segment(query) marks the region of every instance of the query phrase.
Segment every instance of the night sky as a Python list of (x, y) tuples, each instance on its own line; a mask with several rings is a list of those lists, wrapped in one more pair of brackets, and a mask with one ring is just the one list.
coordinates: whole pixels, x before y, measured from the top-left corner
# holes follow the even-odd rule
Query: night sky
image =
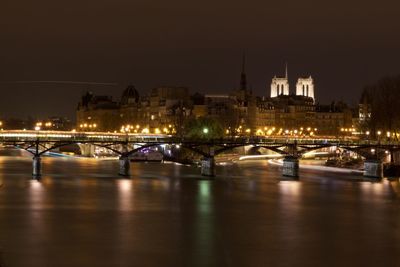
[[(242, 51), (246, 51), (248, 80), (257, 95), (269, 95), (269, 85), (273, 75), (284, 75), (284, 63), (288, 61), (291, 89), (294, 93), (296, 77), (312, 75), (315, 81), (317, 102), (327, 103), (333, 100), (344, 100), (350, 104), (357, 103), (362, 87), (386, 75), (400, 74), (400, 5), (398, 1), (323, 1), (319, 0), (267, 1), (223, 1), (107, 0), (36, 0), (2, 0), (0, 7), (0, 87), (2, 95), (0, 99), (0, 116), (15, 116), (19, 117), (36, 116), (63, 115), (74, 118), (75, 110), (81, 94), (87, 90), (100, 94), (109, 94), (117, 98), (129, 83), (134, 84), (142, 94), (159, 85), (188, 86), (194, 92), (214, 93), (227, 92), (239, 85)], [(78, 81), (119, 84), (109, 86), (93, 85), (8, 83), (12, 81)]]

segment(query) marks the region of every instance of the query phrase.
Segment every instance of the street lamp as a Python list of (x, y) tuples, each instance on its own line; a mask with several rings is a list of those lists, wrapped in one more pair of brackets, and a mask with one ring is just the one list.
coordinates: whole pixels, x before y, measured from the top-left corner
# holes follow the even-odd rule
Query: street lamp
[(203, 127), (203, 132), (204, 134), (208, 134), (209, 130), (209, 129), (205, 127), (204, 129)]
[(380, 137), (382, 133), (379, 129), (377, 132), (378, 138), (378, 143), (380, 143)]

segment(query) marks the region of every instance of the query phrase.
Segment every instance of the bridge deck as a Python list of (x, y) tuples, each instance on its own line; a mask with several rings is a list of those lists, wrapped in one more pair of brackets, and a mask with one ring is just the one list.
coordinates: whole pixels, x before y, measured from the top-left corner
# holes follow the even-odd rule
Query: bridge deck
[(393, 140), (364, 140), (352, 138), (320, 137), (309, 138), (303, 137), (294, 137), (270, 136), (266, 137), (256, 136), (247, 136), (227, 137), (220, 139), (213, 139), (193, 140), (169, 135), (159, 134), (135, 134), (99, 132), (84, 132), (62, 131), (29, 131), (9, 130), (0, 132), (0, 143), (38, 142), (43, 143), (49, 142), (58, 143), (156, 143), (171, 144), (206, 145), (221, 145), (226, 146), (243, 145), (247, 144), (252, 145), (284, 145), (295, 144), (301, 146), (336, 146), (334, 145), (357, 147), (386, 146), (400, 146), (400, 142)]

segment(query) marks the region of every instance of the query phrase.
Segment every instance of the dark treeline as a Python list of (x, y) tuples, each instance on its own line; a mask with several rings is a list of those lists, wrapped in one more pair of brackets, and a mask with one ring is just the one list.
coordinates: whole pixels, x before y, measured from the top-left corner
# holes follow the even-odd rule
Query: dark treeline
[(388, 131), (397, 135), (400, 131), (400, 75), (383, 78), (374, 84), (365, 88), (364, 88), (360, 103), (365, 108), (365, 112), (370, 114), (370, 118), (366, 120), (362, 127), (366, 130), (370, 130), (372, 135), (376, 135), (377, 131), (382, 131), (382, 135), (386, 135)]

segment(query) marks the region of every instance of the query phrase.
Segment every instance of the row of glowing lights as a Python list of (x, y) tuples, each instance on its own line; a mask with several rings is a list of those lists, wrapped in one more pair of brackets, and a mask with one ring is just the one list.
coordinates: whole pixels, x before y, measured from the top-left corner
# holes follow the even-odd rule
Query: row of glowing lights
[[(1, 133), (0, 136), (7, 137), (45, 137), (64, 138), (70, 138), (73, 136), (71, 135), (66, 134), (44, 133), (39, 134), (35, 133)], [(86, 137), (93, 138), (118, 138), (118, 136), (106, 135), (89, 135)], [(73, 130), (70, 132), (74, 133), (77, 131)], [(26, 129), (23, 129), (23, 131), (26, 131)]]
[(44, 122), (46, 123), (41, 122), (37, 122), (35, 125), (34, 130), (39, 131), (40, 131), (42, 127), (50, 128), (51, 127), (56, 126), (51, 122)]
[[(74, 136), (72, 135), (65, 134), (45, 133), (0, 133), (0, 136), (5, 137), (45, 137), (64, 138), (71, 138)], [(121, 137), (117, 135), (109, 135), (111, 133), (108, 133), (108, 135), (103, 135), (98, 134), (92, 135), (86, 135), (86, 137), (91, 138), (110, 138), (117, 139)], [(70, 131), (74, 133), (76, 132), (74, 131)], [(26, 131), (26, 129), (23, 130)]]
[[(139, 124), (135, 125), (126, 124), (128, 125), (122, 125), (120, 129), (120, 132), (123, 133), (130, 133), (128, 132), (140, 133), (149, 134), (150, 132), (149, 128), (147, 127), (141, 128), (141, 127)], [(160, 134), (162, 133), (167, 134), (174, 133), (176, 132), (172, 125), (170, 124), (169, 123), (168, 127), (164, 127), (163, 129), (157, 128), (154, 129), (154, 133), (156, 134)]]
[[(393, 133), (389, 131), (386, 132), (386, 137), (390, 138), (391, 137), (400, 137), (400, 134), (398, 133), (394, 133), (393, 131)], [(341, 128), (341, 132), (352, 132), (352, 133), (356, 132), (356, 129), (354, 128)], [(380, 130), (379, 130), (375, 133), (379, 136), (380, 136), (384, 133)], [(365, 135), (369, 136), (371, 133), (370, 131), (366, 131), (365, 134)]]
[[(77, 129), (73, 129), (70, 131), (49, 131), (52, 133), (41, 133), (43, 132), (37, 133), (41, 130), (40, 129), (38, 125), (34, 130), (38, 132), (34, 133), (30, 132), (32, 131), (26, 129), (26, 128), (22, 129), (23, 132), (29, 132), (27, 133), (18, 133), (19, 130), (8, 130), (5, 132), (0, 133), (0, 136), (13, 137), (28, 137), (32, 136), (47, 137), (72, 137), (72, 135), (71, 135), (62, 134), (68, 132), (75, 134), (80, 134), (78, 135), (84, 134), (75, 130)], [(105, 138), (109, 137), (110, 138), (119, 138), (117, 131), (115, 131), (112, 133), (109, 130), (108, 132), (100, 133), (102, 132), (97, 132), (97, 134), (85, 135), (90, 138), (91, 137)], [(118, 135), (110, 135), (110, 134), (114, 134), (116, 133)], [(46, 132), (46, 129), (42, 131)]]
[[(394, 133), (394, 132), (392, 133), (389, 131), (386, 132), (386, 137), (390, 138), (391, 136), (394, 137), (400, 137), (400, 134), (398, 133)], [(382, 134), (382, 131), (379, 130), (375, 133), (379, 136), (383, 135)], [(368, 137), (370, 135), (370, 131), (366, 131), (365, 133)]]
[(51, 127), (56, 125), (52, 124), (52, 122), (47, 122), (45, 123), (41, 122), (37, 122), (35, 126), (36, 127), (43, 127), (41, 126), (47, 127)]
[[(276, 128), (274, 127), (269, 128), (264, 126), (264, 129), (259, 128), (256, 132), (256, 135), (270, 135), (274, 134), (281, 135), (285, 134), (286, 135), (300, 135), (305, 134), (314, 135), (318, 128), (314, 128), (308, 127), (306, 128), (300, 127), (300, 129), (288, 130), (289, 129), (284, 130), (281, 128), (276, 132)], [(146, 127), (141, 129), (140, 125), (136, 125), (134, 126), (129, 124), (121, 126), (120, 132), (127, 133), (129, 132), (150, 134), (150, 129)], [(163, 133), (165, 134), (174, 133), (175, 131), (171, 124), (161, 130), (159, 128), (155, 128), (154, 131), (155, 134), (159, 134)], [(41, 130), (42, 126), (46, 127), (50, 127), (55, 126), (50, 122), (45, 123), (41, 122), (37, 122), (34, 129), (37, 131)], [(90, 124), (85, 123), (80, 125), (81, 130), (82, 129), (86, 128), (97, 129), (97, 123)], [(240, 133), (244, 132), (250, 134), (252, 129), (248, 128), (244, 131), (242, 126), (239, 126), (236, 130), (236, 132)], [(389, 139), (391, 136), (396, 137), (400, 137), (400, 133), (392, 133), (387, 130), (386, 135)], [(354, 132), (357, 130), (354, 128), (341, 128), (340, 131), (343, 132)], [(379, 130), (375, 133), (379, 136), (382, 136), (382, 131)], [(209, 129), (203, 128), (203, 133), (207, 134)], [(365, 133), (368, 137), (370, 135), (370, 131), (366, 131)], [(230, 130), (226, 128), (226, 134), (230, 134)], [(0, 121), (0, 126), (2, 126), (4, 122)], [(71, 132), (77, 132), (74, 128)], [(68, 137), (66, 136), (58, 136), (61, 137)], [(115, 134), (118, 131), (114, 131)], [(24, 131), (27, 129), (23, 129)]]
[(65, 138), (69, 138), (73, 137), (71, 135), (61, 134), (44, 134), (26, 133), (1, 133), (0, 136), (7, 137), (48, 137)]
[[(256, 135), (263, 135), (261, 136), (268, 135), (273, 135), (271, 134), (278, 135), (314, 135), (317, 130), (319, 129), (315, 128), (307, 127), (308, 128), (301, 127), (298, 129), (290, 129), (292, 130), (286, 129), (284, 130), (283, 128), (277, 129), (274, 127), (263, 127), (265, 128), (260, 128), (256, 130)], [(236, 132), (241, 133), (243, 132), (243, 126), (239, 126), (236, 130)], [(244, 131), (244, 132), (248, 134), (250, 134), (252, 129), (248, 128)], [(229, 135), (230, 131), (228, 128), (225, 132)]]
[[(129, 125), (125, 126), (122, 126), (120, 131), (128, 133), (132, 130), (136, 133), (140, 133), (138, 132), (149, 134), (150, 132), (148, 128), (144, 128), (139, 131), (140, 127), (136, 126), (138, 128), (134, 129)], [(303, 135), (303, 128), (300, 128), (300, 132), (296, 129), (294, 130), (290, 130), (286, 129), (284, 132), (281, 127), (278, 132), (274, 134), (280, 135), (283, 134), (289, 135), (287, 134), (294, 135)], [(269, 129), (265, 126), (264, 131), (261, 129), (256, 130), (256, 135), (272, 135), (276, 129), (273, 127)], [(387, 130), (386, 135), (388, 138), (393, 137), (400, 137), (400, 133), (392, 133)], [(306, 130), (309, 135), (314, 135), (314, 132), (311, 130), (317, 131), (317, 128), (311, 129), (309, 126)], [(163, 133), (168, 134), (171, 132), (175, 132), (175, 129), (170, 129), (164, 127)], [(25, 134), (2, 134), (2, 136), (28, 136)], [(354, 128), (344, 129), (342, 127), (341, 132), (354, 132), (355, 130)], [(161, 130), (157, 127), (154, 131), (155, 134), (162, 134)], [(209, 132), (208, 128), (204, 128), (202, 132), (206, 134)], [(382, 131), (378, 131), (375, 133), (379, 136), (382, 136)], [(251, 129), (248, 128), (244, 131), (247, 133), (251, 133)], [(41, 129), (40, 126), (35, 126), (35, 130), (38, 131)], [(68, 137), (70, 136), (61, 135), (57, 136), (53, 135), (56, 137)], [(365, 133), (368, 137), (370, 135), (370, 131), (366, 131)], [(226, 129), (226, 134), (230, 133), (230, 129)], [(240, 134), (242, 126), (238, 127), (239, 132)], [(75, 133), (76, 131), (74, 128), (71, 132)], [(95, 136), (98, 137), (104, 137), (102, 136)], [(3, 124), (0, 122), (0, 126)], [(27, 131), (24, 128), (23, 131)], [(118, 131), (114, 131), (115, 134)], [(171, 128), (173, 127), (170, 125)]]
[[(149, 134), (150, 132), (149, 128), (146, 127), (141, 129), (141, 126), (137, 124), (136, 126), (131, 125), (127, 124), (129, 125), (125, 125), (121, 126), (120, 132), (125, 133), (131, 132), (138, 133), (142, 133)], [(173, 128), (171, 124), (167, 126), (169, 127), (165, 127), (161, 130), (158, 128), (154, 129), (154, 133), (156, 134), (160, 134), (162, 133), (166, 134), (175, 133), (175, 128)], [(37, 122), (35, 125), (34, 130), (36, 131), (40, 131), (44, 127), (49, 127), (56, 126), (50, 122), (42, 123), (44, 122)], [(81, 129), (91, 129), (95, 130), (98, 126), (95, 122), (90, 124), (86, 123), (83, 123), (79, 125), (80, 130)], [(76, 132), (76, 128), (70, 131), (72, 132)], [(3, 124), (0, 120), (0, 126), (4, 125)], [(22, 130), (26, 131), (26, 128)], [(115, 134), (118, 131), (114, 131)]]
[(79, 127), (79, 128), (83, 129), (84, 128), (93, 128), (93, 129), (97, 128), (97, 124), (95, 123), (91, 124), (83, 123), (84, 124), (80, 124)]
[(354, 128), (341, 128), (340, 131), (343, 132), (354, 132), (357, 130)]
[[(276, 127), (264, 127), (264, 129), (259, 128), (256, 132), (257, 135), (270, 135), (274, 134), (283, 135), (281, 134), (290, 135), (295, 135), (300, 134), (298, 135), (306, 134), (313, 135), (317, 130), (317, 128), (313, 128), (309, 127), (306, 128), (300, 127), (300, 129), (288, 130), (289, 129), (284, 130), (281, 128), (276, 132)], [(129, 133), (131, 132), (136, 133), (140, 133), (149, 134), (151, 130), (147, 127), (142, 128), (139, 124), (134, 125), (128, 124), (126, 125), (122, 125), (120, 129), (120, 133)], [(177, 132), (170, 123), (167, 127), (162, 128), (164, 129), (156, 128), (152, 131), (156, 134), (169, 134)], [(236, 130), (237, 134), (238, 133), (246, 132), (244, 133), (250, 134), (252, 129), (248, 128), (244, 130), (243, 126), (239, 126)], [(89, 124), (83, 123), (85, 124), (80, 124), (80, 128), (95, 128), (98, 126), (95, 124)], [(204, 128), (203, 131), (204, 135), (208, 133), (208, 128)], [(225, 134), (230, 134), (231, 130), (226, 128)], [(118, 131), (114, 131), (115, 134)]]
[[(44, 122), (46, 123), (41, 122), (37, 122), (35, 125), (34, 129), (38, 131), (39, 130), (43, 127), (47, 127), (47, 128), (55, 126), (52, 122)], [(0, 123), (0, 127), (3, 126), (3, 122), (1, 120)], [(23, 129), (24, 131), (27, 129)]]

